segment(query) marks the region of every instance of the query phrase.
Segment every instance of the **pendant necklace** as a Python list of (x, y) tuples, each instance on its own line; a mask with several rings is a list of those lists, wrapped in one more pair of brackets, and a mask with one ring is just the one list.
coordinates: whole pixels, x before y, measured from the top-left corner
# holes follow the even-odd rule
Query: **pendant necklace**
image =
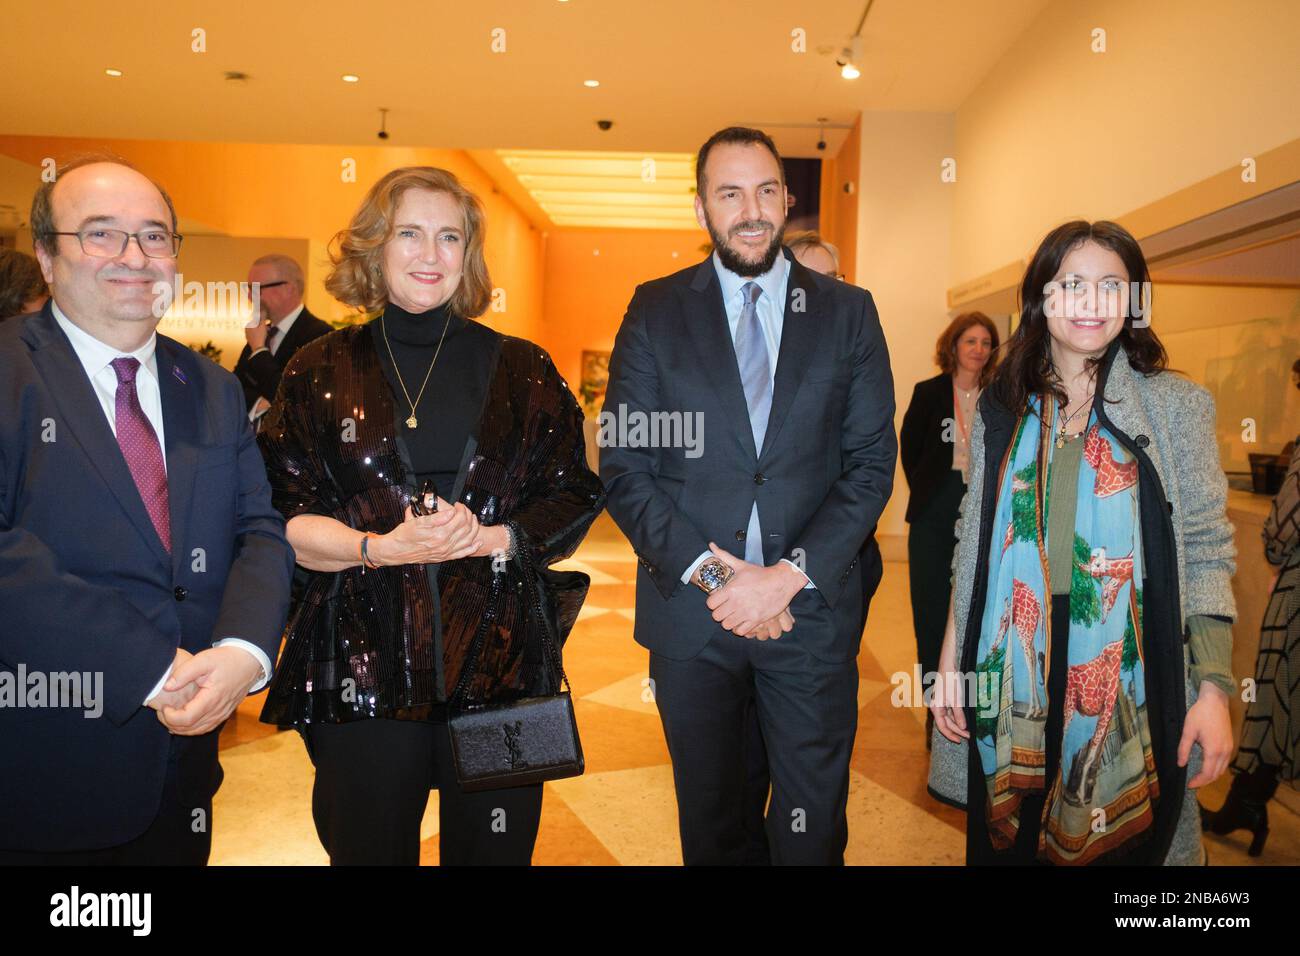
[(418, 425), (416, 410), (429, 381), (433, 369), (436, 364), (451, 319), (451, 312), (449, 308), (447, 318), (432, 360), (422, 385), (414, 401), (412, 401), (403, 380), (388, 339), (383, 315), (381, 315), (381, 329), (384, 339), (398, 382), (411, 409), (409, 417), (404, 422), (409, 429), (415, 429)]
[(1065, 417), (1060, 423), (1057, 437), (1056, 446), (1058, 449), (1063, 448), (1066, 442), (1078, 437), (1082, 432), (1077, 433), (1067, 438), (1066, 433), (1066, 426), (1085, 409), (1089, 407), (1092, 397), (1091, 393), (1078, 408), (1071, 414)]

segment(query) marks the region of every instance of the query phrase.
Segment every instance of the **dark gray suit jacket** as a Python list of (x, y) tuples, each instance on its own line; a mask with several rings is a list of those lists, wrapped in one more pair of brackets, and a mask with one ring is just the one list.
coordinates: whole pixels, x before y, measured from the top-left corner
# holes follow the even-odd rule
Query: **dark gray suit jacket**
[(897, 450), (893, 383), (883, 333), (869, 292), (804, 269), (786, 248), (790, 273), (772, 406), (761, 456), (756, 452), (720, 286), (712, 259), (637, 287), (615, 342), (604, 411), (609, 417), (656, 412), (703, 413), (702, 454), (691, 458), (688, 448), (616, 445), (600, 448), (600, 469), (610, 513), (631, 541), (639, 559), (635, 639), (653, 651), (678, 661), (694, 657), (721, 628), (712, 618), (702, 591), (679, 580), (711, 540), (740, 558), (752, 506), (757, 500), (766, 565), (787, 557), (801, 565), (817, 587), (800, 592), (790, 605), (797, 624), (788, 639), (801, 641), (822, 661), (844, 661), (856, 656), (861, 632), (863, 593), (859, 556), (891, 493)]

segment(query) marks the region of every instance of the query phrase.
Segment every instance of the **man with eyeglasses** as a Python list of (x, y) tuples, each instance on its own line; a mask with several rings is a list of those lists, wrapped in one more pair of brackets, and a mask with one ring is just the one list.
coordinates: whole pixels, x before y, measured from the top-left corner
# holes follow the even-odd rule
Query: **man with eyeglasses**
[(257, 421), (269, 408), (275, 396), (284, 367), (299, 348), (318, 337), (333, 331), (332, 327), (308, 311), (302, 301), (305, 285), (302, 269), (294, 259), (284, 254), (269, 254), (256, 259), (250, 268), (248, 279), (250, 286), (257, 283), (260, 306), (259, 320), (245, 329), (248, 344), (243, 350), (233, 371), (242, 383), (250, 421)]
[(39, 311), (0, 325), (0, 676), (0, 864), (205, 864), (211, 847), (212, 799), (222, 779), (216, 751), (219, 728), (245, 696), (268, 681), (285, 619), (293, 559), (234, 376), (156, 332), (158, 290), (173, 287), (180, 242), (172, 200), (155, 184), (120, 160), (89, 158), (69, 164), (37, 189), (30, 218), (36, 253), (53, 298)]

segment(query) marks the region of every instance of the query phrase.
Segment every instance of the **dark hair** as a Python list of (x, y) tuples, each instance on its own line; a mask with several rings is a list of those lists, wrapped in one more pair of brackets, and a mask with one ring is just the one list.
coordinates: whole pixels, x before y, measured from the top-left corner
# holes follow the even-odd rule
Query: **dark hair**
[(25, 304), (32, 299), (49, 294), (37, 260), (27, 254), (13, 250), (0, 250), (0, 321), (23, 313)]
[(761, 145), (768, 149), (776, 160), (784, 186), (784, 170), (781, 158), (771, 137), (761, 130), (743, 127), (728, 127), (715, 133), (701, 146), (696, 159), (696, 192), (702, 199), (705, 194), (705, 167), (708, 156), (713, 147), (720, 144)]
[(937, 340), (935, 361), (944, 373), (950, 375), (954, 374), (957, 368), (956, 353), (956, 345), (968, 329), (975, 325), (981, 326), (989, 333), (991, 341), (991, 356), (981, 371), (979, 383), (981, 387), (987, 386), (993, 375), (997, 362), (997, 351), (1000, 345), (1000, 336), (992, 320), (984, 313), (976, 311), (960, 314), (953, 319)]
[[(100, 163), (116, 164), (140, 172), (133, 164), (114, 154), (106, 152), (97, 152), (78, 155), (57, 168), (54, 180), (42, 183), (34, 195), (31, 208), (30, 221), (34, 244), (42, 248), (51, 256), (58, 255), (56, 237), (51, 235), (56, 229), (52, 208), (51, 194), (60, 179), (69, 172), (80, 167)], [(177, 215), (171, 198), (163, 187), (151, 179), (150, 181), (158, 190), (165, 202), (171, 217), (171, 229), (174, 234), (178, 231)]]
[[(1026, 271), (1019, 291), (1020, 319), (1005, 348), (990, 389), (1004, 407), (1017, 414), (1022, 413), (1030, 396), (1052, 393), (1062, 405), (1068, 404), (1068, 397), (1054, 369), (1044, 304), (1046, 286), (1054, 279), (1065, 255), (1089, 239), (1117, 254), (1127, 268), (1129, 283), (1139, 283), (1142, 312), (1149, 315), (1150, 274), (1139, 244), (1129, 232), (1114, 222), (1075, 220), (1054, 228), (1041, 242)], [(1142, 375), (1155, 375), (1167, 368), (1168, 355), (1151, 327), (1134, 327), (1131, 315), (1127, 315), (1118, 337), (1130, 365)], [(1087, 362), (1094, 375), (1103, 357), (1094, 357)], [(1126, 312), (1131, 299), (1127, 294), (1122, 298)]]

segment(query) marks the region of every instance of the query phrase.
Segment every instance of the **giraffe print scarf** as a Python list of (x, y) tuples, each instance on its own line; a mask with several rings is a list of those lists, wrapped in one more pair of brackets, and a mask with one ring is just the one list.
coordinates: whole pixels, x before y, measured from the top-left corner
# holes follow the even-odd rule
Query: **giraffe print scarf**
[[(1150, 833), (1158, 789), (1146, 710), (1142, 626), (1142, 563), (1136, 461), (1091, 414), (1084, 438), (1073, 530), (1066, 683), (1060, 700), (1050, 700), (1048, 684), (1053, 650), (1047, 521), (1057, 413), (1054, 398), (1032, 399), (1000, 468), (986, 602), (981, 623), (975, 680), (978, 703), (973, 735), (986, 780), (988, 829), (995, 849), (1015, 844), (1023, 798), (1046, 790), (1039, 830), (1038, 859), (1055, 864), (1082, 865)], [(1046, 779), (1047, 727), (1061, 726), (1058, 768)], [(1049, 726), (1049, 711), (1063, 716)]]

